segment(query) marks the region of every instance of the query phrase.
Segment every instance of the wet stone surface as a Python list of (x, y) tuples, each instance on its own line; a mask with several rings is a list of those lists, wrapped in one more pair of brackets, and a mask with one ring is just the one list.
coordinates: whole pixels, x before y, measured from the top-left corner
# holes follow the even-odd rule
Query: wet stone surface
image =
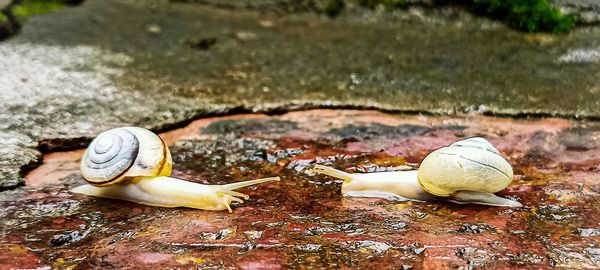
[[(572, 147), (569, 137), (575, 129), (579, 138), (594, 141), (598, 124), (557, 119), (514, 120), (481, 116), (444, 117), (393, 115), (370, 111), (332, 110), (315, 110), (289, 113), (278, 116), (244, 115), (199, 120), (182, 129), (160, 134), (171, 146), (174, 162), (174, 176), (202, 183), (225, 183), (264, 176), (281, 175), (282, 181), (243, 189), (251, 198), (242, 205), (236, 205), (232, 214), (179, 208), (161, 208), (71, 194), (69, 188), (83, 183), (76, 167), (81, 150), (47, 157), (48, 164), (33, 171), (26, 187), (2, 193), (0, 201), (0, 269), (21, 268), (121, 268), (156, 269), (160, 268), (247, 269), (276, 269), (301, 267), (361, 269), (520, 268), (600, 268), (600, 219), (599, 215), (600, 177), (597, 171), (600, 160), (600, 148), (593, 144), (586, 148)], [(315, 176), (305, 170), (314, 164), (327, 164), (350, 172), (394, 170), (418, 167), (418, 162), (431, 150), (468, 136), (484, 136), (493, 142), (514, 167), (515, 178), (512, 184), (499, 194), (521, 201), (526, 207), (519, 209), (453, 204), (442, 202), (397, 202), (364, 198), (344, 198), (340, 196), (340, 182), (325, 176)], [(355, 135), (348, 132), (348, 127), (358, 127)], [(250, 128), (256, 125), (265, 128), (259, 132)]]
[[(23, 175), (30, 166), (39, 162), (40, 150), (81, 147), (99, 132), (116, 126), (133, 125), (159, 130), (164, 130), (200, 117), (237, 112), (279, 112), (302, 108), (328, 107), (375, 108), (383, 110), (440, 113), (469, 112), (517, 115), (537, 114), (600, 118), (600, 27), (581, 27), (565, 35), (527, 34), (508, 29), (501, 23), (450, 8), (430, 9), (411, 8), (392, 11), (349, 8), (334, 18), (302, 7), (305, 2), (322, 3), (326, 1), (220, 1), (115, 0), (87, 0), (80, 5), (29, 18), (18, 35), (0, 43), (0, 191), (23, 184)], [(585, 0), (567, 2), (577, 10), (588, 7)], [(246, 128), (260, 130), (260, 123)]]

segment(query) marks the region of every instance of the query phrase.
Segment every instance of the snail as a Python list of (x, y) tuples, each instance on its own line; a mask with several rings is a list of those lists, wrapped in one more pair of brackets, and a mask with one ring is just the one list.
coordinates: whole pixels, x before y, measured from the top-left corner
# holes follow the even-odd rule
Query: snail
[(271, 177), (222, 185), (205, 185), (171, 177), (172, 159), (169, 149), (159, 136), (147, 129), (136, 127), (122, 127), (109, 130), (100, 134), (93, 140), (83, 156), (80, 166), (81, 174), (88, 184), (74, 188), (72, 192), (101, 197), (125, 200), (148, 205), (166, 207), (186, 207), (207, 210), (226, 210), (233, 212), (229, 204), (234, 201), (241, 203), (250, 196), (233, 190), (270, 181), (278, 181), (280, 177)]
[(342, 187), (342, 194), (346, 196), (363, 197), (374, 197), (392, 200), (413, 200), (417, 201), (446, 200), (460, 204), (478, 204), (494, 206), (519, 207), (523, 205), (517, 201), (497, 196), (493, 194), (508, 186), (512, 180), (513, 174), (511, 165), (502, 157), (497, 149), (488, 141), (479, 137), (473, 137), (452, 143), (448, 146), (435, 150), (425, 157), (418, 170), (389, 172), (363, 173), (348, 173), (332, 168), (316, 164), (312, 171), (344, 180)]

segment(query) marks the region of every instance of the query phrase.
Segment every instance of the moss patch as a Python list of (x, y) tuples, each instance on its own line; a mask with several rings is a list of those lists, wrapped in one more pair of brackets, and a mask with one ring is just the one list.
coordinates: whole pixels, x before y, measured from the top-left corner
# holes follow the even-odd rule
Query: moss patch
[(551, 6), (547, 0), (470, 0), (474, 10), (478, 13), (487, 15), (501, 20), (513, 27), (526, 32), (551, 32), (555, 33), (566, 32), (572, 29), (575, 21), (575, 17), (571, 15), (564, 15), (556, 8)]
[(51, 12), (58, 10), (64, 6), (64, 1), (60, 0), (24, 0), (12, 8), (11, 11), (13, 15), (19, 18), (26, 18), (35, 15)]
[(14, 27), (10, 20), (5, 14), (1, 13), (0, 14), (0, 41), (1, 41), (7, 38), (12, 35), (15, 31), (14, 32)]
[(328, 16), (337, 16), (345, 7), (345, 2), (342, 0), (331, 0), (327, 2), (326, 3), (324, 7), (323, 10)]
[(3, 25), (8, 23), (9, 21), (8, 19), (4, 14), (0, 13), (0, 25)]
[[(458, 4), (463, 5), (469, 8), (477, 14), (500, 20), (512, 27), (525, 32), (549, 32), (556, 33), (567, 32), (572, 29), (576, 18), (571, 15), (564, 15), (558, 9), (554, 7), (546, 0), (446, 0), (440, 0), (432, 2), (436, 4)], [(406, 0), (356, 0), (360, 5), (371, 8), (378, 6), (384, 6), (388, 8), (398, 8), (407, 7), (410, 3)]]
[(0, 40), (3, 40), (17, 33), (25, 20), (32, 16), (56, 11), (67, 5), (75, 5), (80, 4), (84, 0), (13, 0), (9, 5), (5, 6), (3, 10), (0, 10)]

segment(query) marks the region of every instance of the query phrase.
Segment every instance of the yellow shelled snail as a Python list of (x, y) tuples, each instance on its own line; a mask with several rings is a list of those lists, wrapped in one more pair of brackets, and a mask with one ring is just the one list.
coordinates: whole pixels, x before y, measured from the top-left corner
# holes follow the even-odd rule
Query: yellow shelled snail
[(519, 207), (523, 205), (517, 201), (497, 196), (493, 194), (508, 186), (512, 182), (513, 172), (511, 165), (502, 157), (497, 149), (488, 141), (479, 137), (474, 137), (455, 142), (432, 152), (422, 161), (418, 170), (390, 172), (362, 173), (348, 173), (332, 168), (317, 164), (312, 170), (315, 172), (345, 180), (342, 186), (342, 194), (346, 196), (383, 198), (391, 200), (408, 200), (425, 201), (442, 199), (461, 204), (471, 203), (495, 206)]
[(204, 185), (170, 177), (172, 165), (171, 155), (169, 149), (159, 136), (146, 129), (137, 127), (122, 127), (109, 130), (102, 133), (93, 140), (82, 158), (80, 168), (82, 176), (89, 183), (75, 188), (71, 191), (93, 196), (125, 200), (142, 204), (165, 207), (185, 207), (208, 210), (225, 210), (232, 211), (230, 205), (232, 201), (243, 202), (241, 198), (248, 199), (247, 195), (233, 190), (270, 181), (278, 181), (280, 177), (271, 177), (222, 185)]

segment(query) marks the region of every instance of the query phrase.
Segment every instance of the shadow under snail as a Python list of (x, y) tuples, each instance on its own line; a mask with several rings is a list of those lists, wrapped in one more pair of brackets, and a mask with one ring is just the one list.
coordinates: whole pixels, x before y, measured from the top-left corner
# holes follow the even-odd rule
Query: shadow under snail
[(513, 171), (511, 165), (502, 157), (497, 149), (488, 141), (479, 137), (473, 137), (452, 143), (448, 146), (440, 148), (430, 153), (422, 162), (418, 170), (389, 172), (363, 173), (348, 173), (332, 168), (317, 164), (312, 171), (344, 180), (341, 190), (344, 196), (384, 198), (390, 200), (413, 200), (417, 201), (446, 200), (460, 204), (478, 204), (494, 206), (517, 207), (522, 207), (522, 204), (516, 201), (498, 196), (492, 193), (500, 191), (509, 185), (513, 177)]
[(230, 205), (232, 201), (243, 203), (242, 197), (248, 200), (249, 196), (233, 190), (270, 181), (278, 181), (280, 177), (271, 177), (222, 185), (205, 185), (191, 182), (171, 177), (172, 161), (169, 149), (159, 136), (146, 129), (137, 127), (123, 127), (109, 130), (100, 134), (93, 140), (83, 156), (80, 166), (81, 174), (89, 184), (73, 188), (73, 192), (94, 196), (125, 200), (148, 205), (166, 207), (186, 207), (207, 210), (227, 210), (232, 213)]

